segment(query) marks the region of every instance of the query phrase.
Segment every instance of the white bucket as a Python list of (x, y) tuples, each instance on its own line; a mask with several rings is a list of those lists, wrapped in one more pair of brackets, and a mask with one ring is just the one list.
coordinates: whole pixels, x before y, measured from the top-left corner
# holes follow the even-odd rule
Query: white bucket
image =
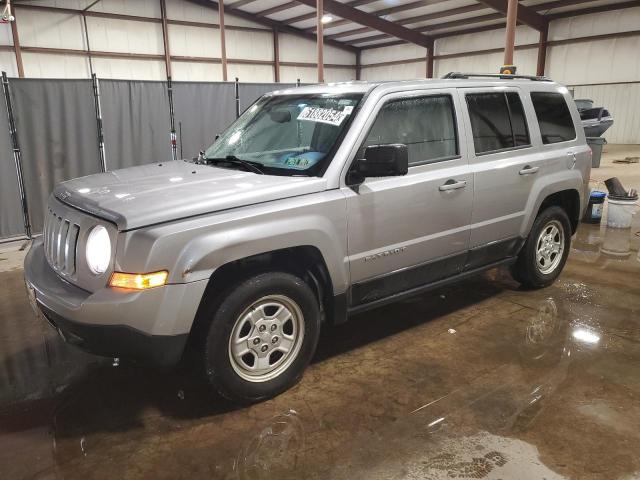
[(635, 214), (637, 210), (637, 204), (638, 200), (621, 200), (608, 198), (607, 226), (613, 228), (630, 228), (631, 226), (632, 218)]

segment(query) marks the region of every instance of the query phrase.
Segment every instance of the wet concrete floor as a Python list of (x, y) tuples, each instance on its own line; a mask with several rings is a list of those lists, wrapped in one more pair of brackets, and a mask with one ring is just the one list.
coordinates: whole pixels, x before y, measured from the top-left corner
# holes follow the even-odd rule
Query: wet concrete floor
[(481, 277), (355, 317), (348, 324), (325, 330), (315, 360), (299, 385), (275, 399), (247, 408), (238, 408), (209, 393), (185, 367), (160, 371), (93, 357), (66, 345), (30, 312), (19, 268), (0, 274), (0, 479), (267, 479), (428, 479), (439, 478), (542, 479), (640, 479), (640, 221), (629, 231), (581, 225), (564, 272), (556, 284), (541, 291), (522, 291), (503, 269), (491, 271)]

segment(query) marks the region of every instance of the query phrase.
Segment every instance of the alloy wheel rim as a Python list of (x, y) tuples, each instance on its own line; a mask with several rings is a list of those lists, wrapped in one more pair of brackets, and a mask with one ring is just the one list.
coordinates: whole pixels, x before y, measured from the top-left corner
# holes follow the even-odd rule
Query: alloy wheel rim
[(269, 295), (255, 301), (239, 315), (233, 327), (229, 342), (229, 355), (231, 366), (238, 375), (245, 380), (253, 382), (265, 382), (275, 378), (285, 371), (298, 356), (304, 337), (304, 319), (301, 309), (297, 303), (287, 296), (281, 295)]
[(545, 225), (538, 238), (536, 245), (536, 265), (540, 273), (547, 275), (555, 271), (560, 263), (564, 252), (564, 228), (558, 221), (552, 220)]

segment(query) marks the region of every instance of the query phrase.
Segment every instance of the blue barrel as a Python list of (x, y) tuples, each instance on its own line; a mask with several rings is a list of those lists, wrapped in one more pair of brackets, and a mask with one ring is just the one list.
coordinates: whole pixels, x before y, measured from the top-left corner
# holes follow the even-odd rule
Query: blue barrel
[(604, 203), (607, 193), (600, 191), (592, 191), (590, 195), (587, 209), (583, 218), (584, 223), (596, 224), (600, 224), (602, 217)]

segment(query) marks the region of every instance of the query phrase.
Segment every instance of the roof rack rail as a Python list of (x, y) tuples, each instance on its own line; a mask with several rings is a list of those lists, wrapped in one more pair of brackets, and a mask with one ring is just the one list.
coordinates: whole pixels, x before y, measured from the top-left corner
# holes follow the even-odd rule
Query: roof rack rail
[(466, 79), (474, 77), (481, 77), (501, 79), (525, 79), (533, 81), (544, 81), (549, 82), (553, 81), (549, 77), (543, 76), (514, 75), (500, 74), (493, 74), (471, 73), (453, 72), (449, 72), (441, 78), (446, 79)]

